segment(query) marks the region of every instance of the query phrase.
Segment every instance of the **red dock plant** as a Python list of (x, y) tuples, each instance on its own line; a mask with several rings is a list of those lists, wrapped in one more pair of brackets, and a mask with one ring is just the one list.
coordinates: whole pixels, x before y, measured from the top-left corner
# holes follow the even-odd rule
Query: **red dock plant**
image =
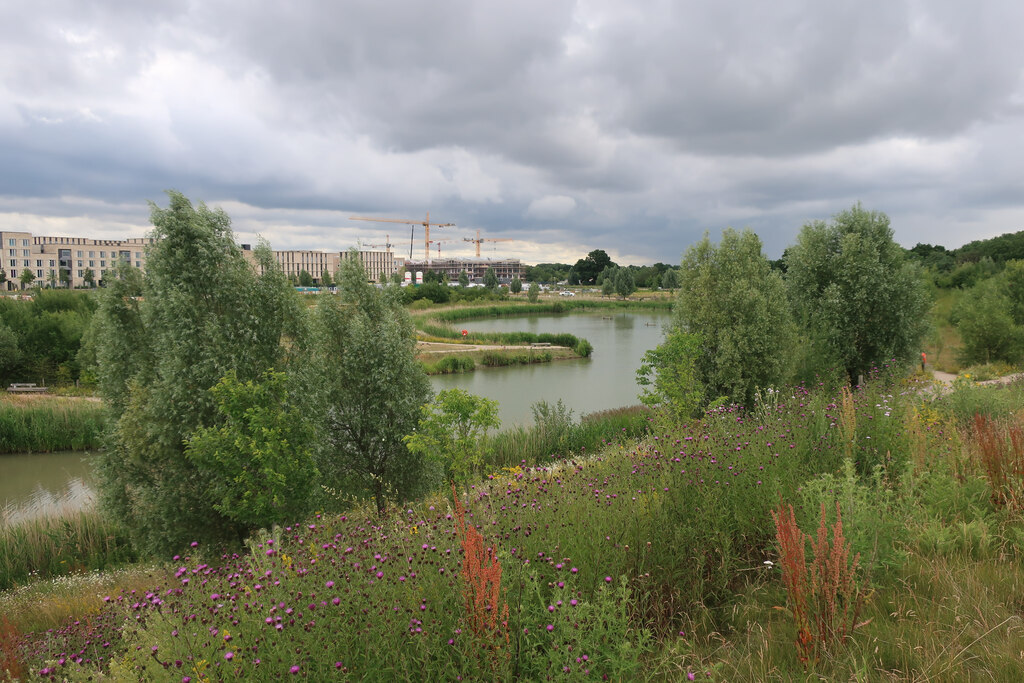
[(974, 419), (974, 429), (978, 452), (988, 480), (993, 504), (999, 507), (1006, 507), (1012, 510), (1024, 510), (1024, 427), (1019, 423), (1013, 423), (1003, 426), (982, 414), (975, 414)]
[(462, 539), (463, 556), (462, 573), (466, 620), (473, 633), (479, 638), (490, 643), (503, 635), (507, 643), (509, 638), (507, 630), (509, 614), (508, 604), (501, 604), (501, 566), (495, 555), (493, 547), (485, 545), (483, 537), (473, 525), (466, 523), (464, 508), (453, 483), (452, 487), (456, 514), (456, 528)]
[[(856, 628), (869, 622), (858, 623), (857, 618), (865, 600), (856, 581), (859, 553), (850, 561), (850, 548), (843, 534), (840, 506), (836, 502), (836, 521), (832, 528), (832, 542), (829, 542), (824, 503), (821, 507), (821, 515), (816, 539), (812, 539), (798, 528), (792, 506), (780, 503), (778, 510), (771, 513), (775, 524), (784, 581), (797, 631), (796, 646), (800, 660), (805, 663), (817, 659), (822, 652), (846, 641)], [(813, 559), (808, 565), (805, 555), (806, 542), (811, 540)]]

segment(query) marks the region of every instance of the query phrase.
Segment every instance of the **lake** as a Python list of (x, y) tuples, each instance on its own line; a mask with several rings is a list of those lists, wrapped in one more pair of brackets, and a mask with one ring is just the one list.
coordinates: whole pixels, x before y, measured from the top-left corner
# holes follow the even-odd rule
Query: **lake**
[(591, 358), (561, 361), (533, 365), (496, 368), (479, 368), (473, 373), (434, 376), (430, 378), (435, 391), (458, 388), (499, 401), (502, 425), (533, 424), (531, 405), (542, 400), (553, 403), (560, 399), (577, 417), (586, 413), (638, 404), (638, 388), (635, 375), (644, 353), (661, 343), (664, 328), (672, 315), (667, 311), (605, 312), (495, 318), (461, 322), (458, 327), (474, 331), (552, 333), (565, 332), (588, 339), (595, 347)]
[(92, 504), (94, 496), (89, 484), (90, 478), (89, 452), (65, 452), (0, 455), (0, 524), (17, 522), (41, 515), (52, 514), (62, 508), (79, 509)]

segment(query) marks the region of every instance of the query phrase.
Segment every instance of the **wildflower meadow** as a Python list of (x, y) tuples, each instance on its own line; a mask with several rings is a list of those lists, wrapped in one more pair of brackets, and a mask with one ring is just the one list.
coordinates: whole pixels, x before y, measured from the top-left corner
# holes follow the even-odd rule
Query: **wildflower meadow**
[(224, 553), (196, 538), (188, 554), (172, 556), (146, 583), (94, 590), (94, 605), (45, 630), (30, 630), (16, 617), (29, 608), (15, 597), (4, 602), (0, 654), (12, 680), (214, 681), (219, 680), (816, 680), (851, 679), (1014, 680), (1024, 648), (1020, 584), (1024, 533), (1020, 521), (1020, 385), (984, 389), (964, 384), (946, 395), (882, 369), (864, 386), (834, 394), (819, 386), (761, 392), (752, 409), (723, 406), (683, 425), (604, 441), (601, 448), (536, 465), (503, 463), (485, 478), (378, 513), (375, 505), (355, 506), (342, 515), (322, 513), (256, 533), (243, 548)]

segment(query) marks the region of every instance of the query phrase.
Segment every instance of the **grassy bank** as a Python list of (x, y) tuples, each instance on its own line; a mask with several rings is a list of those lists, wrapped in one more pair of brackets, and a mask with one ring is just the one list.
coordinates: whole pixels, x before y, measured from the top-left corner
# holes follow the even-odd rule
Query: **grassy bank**
[(455, 374), (474, 371), (478, 367), (500, 367), (551, 362), (555, 360), (575, 358), (580, 357), (570, 349), (560, 348), (538, 349), (517, 347), (513, 349), (500, 349), (422, 353), (417, 356), (428, 375), (447, 374)]
[[(26, 671), (77, 679), (102, 673), (132, 680), (180, 679), (271, 680), (293, 677), (388, 680), (688, 680), (1013, 680), (1020, 670), (1024, 639), (1020, 594), (1024, 538), (1022, 384), (996, 389), (962, 386), (934, 401), (915, 384), (879, 379), (860, 390), (833, 395), (799, 388), (774, 393), (750, 412), (727, 407), (653, 435), (607, 440), (598, 448), (573, 450), (568, 461), (550, 457), (543, 433), (509, 446), (500, 471), (455, 496), (443, 491), (380, 516), (358, 507), (341, 516), (320, 516), (261, 534), (240, 554), (205, 553), (202, 544), (177, 562), (174, 575), (154, 577), (146, 591), (116, 593), (90, 623), (18, 641), (16, 655)], [(780, 545), (781, 511), (790, 504), (800, 558)], [(826, 562), (849, 583), (798, 580)], [(537, 424), (553, 429), (566, 421), (564, 412), (549, 407)]]
[(24, 396), (0, 394), (0, 453), (29, 452), (46, 452), (64, 450), (85, 450), (99, 448), (104, 418), (102, 404), (96, 401), (38, 396)]

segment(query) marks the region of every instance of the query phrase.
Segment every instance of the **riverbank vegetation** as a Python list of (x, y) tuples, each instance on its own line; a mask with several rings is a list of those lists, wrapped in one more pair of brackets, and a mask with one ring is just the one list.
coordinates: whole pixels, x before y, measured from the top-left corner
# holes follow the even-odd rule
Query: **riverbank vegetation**
[(22, 452), (47, 452), (67, 450), (92, 450), (100, 447), (105, 426), (103, 407), (98, 401), (34, 395), (16, 395), (0, 393), (0, 454)]
[[(985, 389), (965, 383), (938, 398), (896, 373), (839, 393), (796, 387), (764, 397), (750, 409), (722, 408), (665, 432), (612, 440), (594, 453), (530, 466), (509, 464), (453, 496), (440, 490), (399, 508), (351, 507), (344, 515), (324, 514), (255, 535), (244, 552), (222, 555), (200, 543), (135, 592), (114, 590), (89, 621), (69, 622), (43, 639), (19, 635), (14, 650), (24, 671), (73, 679), (101, 673), (149, 681), (178, 675), (265, 681), (287, 676), (435, 680), (458, 676), (506, 680), (601, 679), (795, 680), (948, 677), (1013, 680), (1024, 635), (1018, 602), (1024, 552), (1019, 475), (993, 465), (1014, 463), (1013, 430), (1024, 429), (1010, 409), (1024, 401), (1024, 384)], [(800, 582), (826, 554), (850, 582), (829, 603), (819, 584)], [(785, 555), (781, 538), (796, 538), (806, 556)], [(23, 633), (27, 610), (11, 612), (9, 629)], [(820, 528), (815, 544), (798, 540)]]
[(786, 278), (766, 262), (755, 235), (727, 231), (718, 246), (705, 239), (688, 252), (679, 271), (681, 297), (667, 342), (646, 357), (646, 408), (575, 421), (565, 405), (537, 404), (533, 428), (498, 433), (489, 402), (461, 393), (432, 398), (415, 355), (413, 326), (397, 287), (367, 287), (357, 259), (346, 260), (337, 297), (322, 297), (307, 311), (261, 248), (262, 275), (247, 267), (222, 214), (171, 192), (169, 209), (153, 208), (154, 242), (144, 279), (126, 269), (101, 298), (95, 335), (100, 388), (112, 414), (112, 430), (100, 474), (104, 512), (124, 521), (139, 556), (167, 562), (144, 590), (106, 593), (102, 609), (45, 634), (32, 633), (17, 611), (2, 626), (0, 658), (26, 677), (129, 680), (276, 679), (407, 680), (768, 680), (965, 679), (1008, 680), (1020, 669), (1024, 640), (1019, 601), (1024, 541), (1023, 383), (981, 388), (964, 379), (945, 389), (906, 372), (919, 349), (926, 299), (916, 270), (898, 257), (885, 216), (856, 207), (825, 223), (807, 225), (785, 261)]

